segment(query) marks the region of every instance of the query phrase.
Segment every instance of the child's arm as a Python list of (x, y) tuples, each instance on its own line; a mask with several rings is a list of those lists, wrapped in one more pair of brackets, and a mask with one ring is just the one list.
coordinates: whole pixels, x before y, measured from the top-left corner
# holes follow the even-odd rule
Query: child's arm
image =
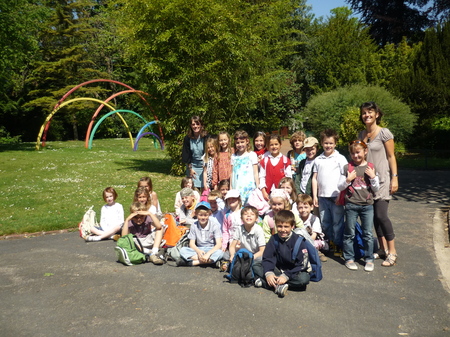
[[(293, 173), (292, 174), (292, 170), (293, 172), (291, 163), (289, 156), (287, 159), (287, 163), (284, 171), (285, 175), (285, 177), (293, 178), (292, 177)], [(283, 160), (283, 159), (284, 158), (280, 159)]]
[(313, 173), (312, 182), (312, 186), (313, 202), (315, 207), (319, 207), (318, 198), (318, 185), (317, 176), (317, 172), (315, 172)]
[(254, 255), (254, 259), (256, 259), (260, 257), (262, 257), (263, 254), (265, 249), (265, 246), (260, 246), (258, 252), (257, 251)]
[(258, 188), (260, 180), (259, 177), (259, 170), (257, 162), (256, 164), (253, 164), (253, 172), (255, 181), (255, 185), (257, 189)]
[(220, 249), (221, 249), (222, 245), (222, 239), (221, 237), (217, 237), (215, 238), (216, 242), (215, 246), (201, 257), (200, 260), (200, 261), (204, 262), (208, 262), (208, 259), (209, 261), (211, 255), (216, 251)]
[(223, 224), (222, 227), (222, 243), (221, 248), (223, 252), (225, 252), (227, 248), (228, 243), (230, 238), (230, 229), (232, 225), (231, 217), (231, 213), (228, 217), (225, 213)]
[[(234, 176), (233, 171), (234, 167), (235, 166), (231, 165), (231, 169), (230, 184), (230, 189), (231, 189), (235, 188), (233, 187), (234, 185)], [(230, 162), (233, 163), (233, 161)]]
[(203, 165), (203, 179), (202, 177), (203, 183), (203, 188), (206, 189), (208, 185), (207, 184), (207, 163), (206, 161)]
[(229, 251), (230, 257), (229, 261), (231, 262), (233, 259), (236, 252), (236, 246), (238, 242), (238, 240), (233, 239), (231, 243), (230, 242)]
[(142, 215), (150, 216), (151, 219), (153, 223), (153, 225), (156, 229), (157, 230), (161, 230), (162, 228), (162, 226), (160, 222), (156, 216), (156, 215), (148, 211), (138, 211), (137, 214)]
[(151, 204), (156, 207), (157, 211), (158, 209), (158, 197), (156, 192), (152, 191), (151, 194)]
[(365, 174), (367, 174), (370, 180), (370, 182), (371, 188), (373, 192), (377, 192), (379, 190), (380, 186), (379, 181), (379, 177), (376, 175), (375, 168), (371, 168), (368, 164), (365, 171)]
[(139, 214), (135, 212), (133, 213), (131, 213), (126, 219), (122, 228), (121, 235), (122, 236), (124, 236), (128, 234), (129, 232), (129, 225), (128, 225), (132, 218)]

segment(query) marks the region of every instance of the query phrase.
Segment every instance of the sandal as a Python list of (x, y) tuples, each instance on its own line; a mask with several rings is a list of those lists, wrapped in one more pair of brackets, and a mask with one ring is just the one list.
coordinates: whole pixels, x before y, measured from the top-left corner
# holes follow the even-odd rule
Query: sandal
[(385, 267), (390, 267), (395, 265), (396, 263), (397, 258), (397, 254), (388, 254), (385, 260), (386, 261), (383, 261), (381, 265)]

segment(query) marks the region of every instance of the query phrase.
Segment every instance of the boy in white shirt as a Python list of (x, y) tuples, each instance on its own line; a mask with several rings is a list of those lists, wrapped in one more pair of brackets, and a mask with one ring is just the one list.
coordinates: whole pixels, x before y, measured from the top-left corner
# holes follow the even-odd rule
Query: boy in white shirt
[(338, 184), (344, 167), (347, 163), (347, 159), (335, 149), (339, 136), (333, 129), (327, 129), (320, 133), (321, 142), (324, 152), (316, 158), (313, 167), (312, 190), (314, 206), (319, 208), (320, 218), (323, 230), (327, 238), (333, 242), (335, 251), (334, 256), (342, 256), (344, 221), (344, 206), (335, 204), (336, 200), (339, 196)]

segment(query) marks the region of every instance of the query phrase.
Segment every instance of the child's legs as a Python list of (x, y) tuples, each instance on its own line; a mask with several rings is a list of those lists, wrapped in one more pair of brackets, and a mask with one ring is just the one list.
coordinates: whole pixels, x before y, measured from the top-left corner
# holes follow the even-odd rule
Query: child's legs
[(121, 227), (119, 226), (120, 225), (109, 228), (106, 228), (105, 230), (97, 228), (98, 227), (91, 227), (91, 232), (96, 235), (99, 236), (100, 240), (102, 240), (110, 237), (120, 231)]
[[(215, 262), (221, 259), (222, 259), (224, 253), (221, 249), (217, 249), (219, 250), (214, 251), (211, 255), (209, 259), (213, 261), (211, 262)], [(199, 247), (199, 249), (204, 250), (202, 251), (208, 252), (212, 249), (214, 248), (212, 247)]]
[(189, 247), (182, 247), (180, 250), (180, 255), (184, 260), (189, 261), (198, 260), (198, 258), (197, 254), (195, 250)]
[(332, 226), (331, 201), (327, 198), (323, 197), (319, 197), (319, 211), (322, 228), (325, 235), (327, 239), (331, 240), (333, 239)]
[(359, 205), (354, 204), (350, 203), (346, 203), (346, 219), (344, 232), (343, 249), (343, 256), (345, 261), (353, 260), (354, 262), (355, 258), (354, 249), (355, 227), (359, 212)]
[(363, 232), (363, 238), (365, 253), (365, 262), (372, 262), (373, 260), (373, 218), (374, 214), (372, 205), (367, 205), (365, 206), (359, 206), (361, 207), (359, 215), (360, 215), (362, 232)]
[[(257, 260), (254, 260), (253, 262), (252, 269), (254, 274), (254, 278), (255, 280), (259, 278), (260, 279), (262, 280), (266, 278), (264, 278), (264, 273), (261, 259)], [(265, 283), (265, 280), (264, 281)]]
[(332, 229), (334, 235), (333, 240), (336, 246), (341, 247), (342, 247), (343, 243), (344, 222), (344, 218), (345, 210), (344, 206), (338, 205), (337, 205), (333, 202), (331, 207), (332, 211), (332, 218), (333, 216), (332, 224), (333, 228)]
[(299, 272), (299, 273), (289, 279), (288, 283), (289, 287), (289, 289), (299, 290), (303, 290), (305, 289), (307, 284), (309, 284), (310, 278), (310, 276), (308, 272)]

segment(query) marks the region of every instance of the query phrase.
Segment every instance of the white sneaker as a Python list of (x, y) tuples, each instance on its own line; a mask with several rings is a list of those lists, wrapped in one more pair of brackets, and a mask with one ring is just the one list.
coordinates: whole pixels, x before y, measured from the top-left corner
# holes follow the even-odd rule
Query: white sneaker
[(259, 278), (258, 278), (254, 281), (254, 285), (257, 289), (258, 288), (262, 287), (263, 283), (262, 285), (262, 280)]
[(288, 284), (281, 284), (283, 285), (278, 285), (275, 290), (275, 293), (279, 295), (278, 296), (282, 298), (285, 297), (286, 294), (288, 289)]
[(367, 272), (372, 272), (374, 269), (374, 263), (372, 262), (366, 262), (364, 269)]
[(353, 260), (349, 260), (345, 262), (345, 266), (349, 269), (354, 271), (358, 270), (358, 266), (356, 264)]

